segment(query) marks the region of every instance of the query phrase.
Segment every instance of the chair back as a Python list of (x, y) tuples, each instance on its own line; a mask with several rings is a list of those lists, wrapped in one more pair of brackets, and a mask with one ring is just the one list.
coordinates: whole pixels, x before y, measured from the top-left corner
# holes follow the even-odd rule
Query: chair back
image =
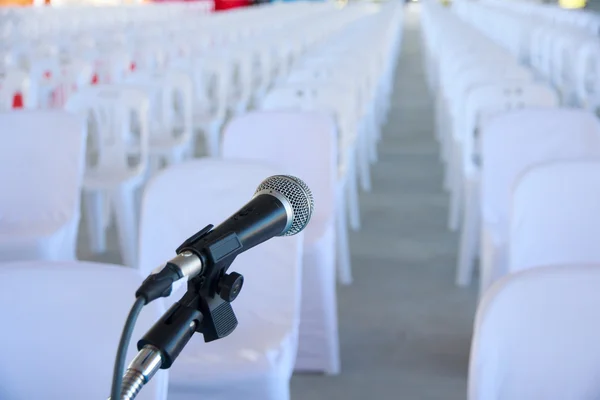
[[(28, 262), (0, 264), (0, 306), (7, 325), (0, 332), (0, 346), (3, 355), (0, 359), (0, 396), (3, 400), (72, 398), (77, 399), (106, 399), (110, 394), (113, 366), (119, 340), (127, 315), (133, 303), (134, 294), (144, 278), (137, 271), (121, 266), (74, 261), (70, 262)], [(164, 311), (162, 301), (158, 300), (145, 307), (137, 322), (127, 356), (127, 363), (137, 354), (136, 342), (160, 317)], [(162, 369), (143, 389), (137, 398), (141, 400), (166, 400), (168, 379), (168, 373)], [(32, 376), (32, 368), (43, 372)]]
[(570, 264), (600, 263), (600, 247), (597, 242), (600, 234), (600, 158), (553, 162), (531, 167), (519, 177), (512, 191), (512, 203), (510, 213), (509, 254), (509, 272), (539, 266)]
[(556, 92), (546, 85), (525, 80), (510, 81), (491, 83), (473, 88), (466, 94), (464, 110), (461, 114), (463, 119), (462, 129), (464, 129), (463, 136), (463, 164), (467, 170), (473, 164), (473, 157), (479, 156), (479, 132), (488, 120), (498, 114), (524, 108), (546, 108), (559, 107), (559, 98)]
[(534, 164), (565, 159), (600, 156), (600, 124), (592, 113), (580, 109), (558, 108), (534, 108), (517, 110), (494, 117), (481, 130), (482, 181), (481, 185), (482, 215), (484, 223), (498, 224), (499, 234), (506, 237), (512, 187), (520, 174)]
[[(2, 186), (0, 200), (0, 240), (3, 244), (0, 258), (5, 260), (22, 259), (36, 253), (18, 245), (22, 240), (36, 236), (45, 236), (68, 224), (78, 224), (80, 212), (80, 193), (84, 170), (85, 144), (85, 127), (83, 119), (77, 116), (63, 111), (25, 110), (17, 110), (0, 114), (0, 179)], [(66, 240), (71, 241), (74, 248), (75, 236)]]
[(598, 310), (600, 306), (600, 264), (582, 266), (572, 265), (538, 268), (509, 275), (496, 283), (484, 296), (478, 308), (472, 345), (469, 371), (468, 400), (544, 399), (549, 400), (580, 399), (596, 399), (600, 394), (598, 375), (600, 368), (600, 324), (598, 320)]

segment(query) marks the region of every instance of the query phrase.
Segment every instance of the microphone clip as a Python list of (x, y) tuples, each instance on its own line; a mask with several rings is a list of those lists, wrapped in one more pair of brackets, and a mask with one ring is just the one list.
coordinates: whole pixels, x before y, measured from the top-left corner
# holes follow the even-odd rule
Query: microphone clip
[(138, 343), (138, 350), (153, 348), (160, 353), (161, 369), (168, 369), (178, 356), (195, 332), (202, 333), (205, 342), (211, 342), (226, 337), (236, 329), (238, 322), (231, 304), (238, 296), (243, 286), (244, 279), (242, 275), (235, 272), (227, 273), (228, 269), (242, 249), (241, 242), (235, 233), (226, 234), (219, 238), (212, 238), (212, 224), (203, 229), (185, 241), (177, 250), (178, 254), (189, 250), (202, 259), (203, 269), (201, 273), (189, 280), (185, 295), (169, 309)]

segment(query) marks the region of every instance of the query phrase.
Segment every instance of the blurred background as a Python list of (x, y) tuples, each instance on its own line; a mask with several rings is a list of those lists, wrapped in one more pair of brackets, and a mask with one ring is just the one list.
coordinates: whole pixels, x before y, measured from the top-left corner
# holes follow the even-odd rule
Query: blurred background
[[(237, 257), (227, 273), (223, 270), (211, 299), (228, 302), (236, 272), (244, 275), (244, 286), (232, 305), (239, 324), (230, 335), (206, 344), (197, 318), (196, 331), (173, 365), (148, 376), (149, 366), (133, 363), (124, 382), (146, 381), (137, 399), (283, 400), (352, 399), (586, 400), (600, 398), (600, 289), (600, 125), (597, 112), (600, 98), (600, 19), (597, 0), (526, 1), (522, 0), (253, 1), (245, 0), (151, 1), (93, 0), (0, 0), (0, 306), (4, 321), (0, 336), (0, 400), (108, 398), (119, 336), (143, 278), (160, 271), (184, 241), (209, 224), (218, 225), (250, 201), (259, 186), (280, 193), (277, 201), (289, 203), (301, 232), (284, 231)], [(181, 279), (168, 297), (147, 304), (139, 316), (127, 355), (127, 364), (138, 354), (137, 341), (189, 289)], [(156, 367), (168, 365), (164, 353), (155, 351)], [(297, 176), (305, 184), (275, 175)]]

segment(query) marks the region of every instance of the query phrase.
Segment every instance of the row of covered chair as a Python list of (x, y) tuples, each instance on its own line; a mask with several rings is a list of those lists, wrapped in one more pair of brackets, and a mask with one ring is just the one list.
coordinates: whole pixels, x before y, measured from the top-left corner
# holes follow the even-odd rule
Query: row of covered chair
[[(221, 43), (218, 47), (184, 54), (161, 70), (141, 64), (121, 80), (104, 82), (81, 88), (66, 101), (66, 109), (89, 117), (91, 126), (84, 182), (86, 218), (90, 251), (101, 254), (106, 248), (106, 230), (113, 212), (116, 216), (122, 258), (126, 265), (136, 266), (137, 225), (136, 220), (136, 191), (150, 174), (162, 165), (176, 163), (195, 154), (198, 142), (204, 140), (209, 155), (219, 155), (221, 128), (229, 116), (246, 109), (252, 98), (286, 73), (289, 64), (293, 62), (313, 43), (317, 43), (355, 19), (365, 15), (363, 7), (351, 7), (341, 11), (330, 5), (319, 5), (316, 9), (294, 18), (311, 18), (312, 24), (309, 30), (298, 23), (289, 26), (285, 37), (281, 37), (253, 46), (251, 42), (255, 36), (244, 39), (238, 44)], [(266, 18), (280, 12), (283, 18), (292, 15), (284, 8), (265, 7)], [(279, 32), (281, 28), (265, 28), (264, 35)], [(254, 11), (250, 11), (247, 20), (252, 21)], [(195, 37), (187, 37), (188, 42), (193, 43)], [(258, 60), (247, 55), (261, 55)], [(296, 10), (297, 5), (289, 5), (292, 10)], [(257, 80), (265, 87), (254, 84)]]
[[(302, 61), (294, 66), (288, 78), (269, 91), (260, 107), (262, 111), (253, 113), (232, 122), (225, 131), (223, 156), (228, 157), (244, 157), (277, 159), (283, 169), (293, 171), (304, 163), (316, 164), (310, 168), (323, 177), (324, 171), (331, 171), (327, 176), (327, 196), (315, 200), (324, 208), (315, 214), (313, 225), (309, 227), (305, 236), (305, 256), (303, 282), (303, 305), (301, 317), (300, 346), (296, 366), (302, 370), (319, 370), (324, 365), (327, 372), (334, 373), (339, 370), (335, 275), (337, 257), (338, 275), (341, 283), (348, 284), (352, 282), (346, 226), (347, 209), (352, 227), (358, 229), (358, 201), (356, 163), (366, 163), (367, 175), (370, 162), (367, 154), (373, 150), (389, 99), (390, 76), (398, 46), (398, 25), (401, 9), (398, 5), (388, 5), (378, 14), (356, 23), (353, 31), (337, 43), (331, 43), (306, 55)], [(277, 113), (302, 110), (323, 113), (333, 116), (334, 126), (328, 140), (335, 140), (315, 147), (316, 139), (308, 140), (310, 135), (305, 132), (306, 144), (299, 145), (295, 136), (275, 138), (272, 132), (284, 129), (291, 119)], [(351, 71), (341, 77), (334, 68), (338, 65), (345, 65), (358, 54), (373, 62)], [(322, 158), (327, 162), (318, 168), (315, 157)], [(382, 39), (382, 47), (374, 48), (371, 43)], [(250, 137), (248, 126), (255, 127)], [(316, 126), (303, 131), (318, 130)]]
[[(456, 13), (491, 39), (517, 56), (525, 64), (530, 66), (540, 78), (550, 83), (558, 90), (563, 104), (595, 109), (598, 105), (598, 89), (600, 61), (600, 48), (597, 41), (600, 18), (592, 13), (562, 10), (556, 6), (533, 6), (534, 14), (521, 12), (519, 6), (507, 7), (496, 2), (485, 2), (474, 4), (458, 2), (455, 8)], [(571, 18), (575, 21), (591, 21), (593, 28), (588, 28), (587, 24), (571, 22)], [(552, 12), (553, 18), (547, 17), (545, 11)]]
[(205, 13), (212, 10), (213, 4), (209, 1), (196, 1), (192, 2), (162, 3), (148, 3), (141, 7), (137, 4), (124, 4), (117, 6), (81, 5), (75, 6), (33, 7), (17, 7), (3, 6), (0, 10), (0, 32), (3, 46), (16, 41), (26, 41), (42, 39), (51, 36), (74, 36), (86, 32), (102, 30), (115, 32), (122, 31), (132, 27), (150, 26), (154, 24), (160, 24), (168, 21), (172, 22), (185, 17), (192, 13)]
[(600, 18), (594, 11), (587, 9), (572, 9), (566, 10), (553, 3), (523, 2), (506, 2), (498, 0), (483, 0), (482, 3), (516, 13), (528, 18), (531, 18), (558, 25), (582, 28), (595, 36), (599, 33), (600, 25)]
[[(597, 279), (600, 259), (594, 240), (600, 222), (597, 218), (598, 180), (600, 164), (600, 124), (593, 112), (583, 108), (566, 107), (551, 76), (540, 74), (535, 65), (526, 65), (517, 50), (521, 31), (515, 32), (505, 16), (512, 10), (505, 4), (496, 12), (488, 3), (460, 2), (450, 11), (433, 2), (423, 4), (424, 43), (429, 85), (436, 98), (437, 132), (447, 173), (446, 184), (451, 193), (449, 227), (461, 230), (456, 282), (460, 286), (469, 284), (478, 258), (480, 299), (471, 351), (468, 398), (472, 400), (503, 398), (519, 399), (540, 398), (550, 399), (583, 398), (594, 392), (600, 348), (588, 333), (597, 331), (597, 324), (585, 307), (600, 304), (600, 297), (588, 290), (588, 282)], [(532, 16), (527, 22), (532, 26), (536, 19)]]
[(495, 44), (452, 13), (436, 4), (427, 3), (424, 10), (425, 44), (426, 62), (430, 84), (436, 95), (436, 134), (441, 144), (441, 157), (446, 166), (445, 186), (450, 192), (449, 228), (453, 230), (461, 229), (456, 279), (458, 286), (470, 283), (476, 258), (480, 223), (486, 225), (479, 210), (487, 206), (479, 202), (481, 167), (486, 165), (481, 154), (481, 131), (486, 122), (498, 114), (515, 109), (535, 107), (558, 107), (558, 96), (549, 86), (535, 80), (533, 73), (503, 48)]
[[(339, 10), (328, 4), (303, 5), (311, 9), (311, 25), (301, 29), (307, 18), (287, 19), (287, 28), (264, 27), (259, 35), (249, 35), (228, 50), (235, 56), (241, 45), (268, 37), (282, 46), (250, 46), (266, 50), (246, 64), (254, 77), (269, 60), (268, 86), (252, 85), (252, 101), (242, 109), (229, 108), (215, 148), (205, 153), (213, 157), (191, 161), (186, 159), (203, 153), (193, 149), (162, 171), (147, 175), (149, 160), (139, 156), (153, 144), (149, 139), (153, 120), (163, 110), (181, 114), (181, 99), (189, 98), (183, 78), (185, 71), (196, 71), (202, 59), (184, 69), (168, 68), (168, 91), (178, 92), (165, 105), (164, 101), (154, 101), (147, 83), (101, 84), (77, 92), (67, 100), (67, 112), (52, 110), (13, 110), (0, 115), (19, 130), (19, 136), (7, 134), (2, 138), (15, 170), (31, 165), (33, 160), (18, 160), (43, 133), (34, 167), (21, 176), (4, 169), (14, 193), (3, 208), (15, 220), (2, 239), (4, 260), (42, 259), (61, 260), (72, 258), (79, 217), (79, 193), (83, 186), (85, 209), (100, 219), (96, 226), (103, 230), (108, 226), (106, 202), (89, 195), (88, 184), (95, 181), (97, 194), (114, 196), (114, 189), (94, 173), (98, 164), (111, 180), (123, 170), (132, 171), (126, 178), (144, 188), (139, 219), (131, 191), (122, 190), (112, 208), (134, 211), (120, 218), (123, 226), (140, 231), (136, 239), (122, 243), (122, 252), (137, 250), (132, 263), (144, 277), (174, 255), (175, 247), (206, 224), (219, 222), (247, 201), (260, 181), (270, 175), (289, 174), (303, 179), (314, 193), (315, 211), (308, 227), (300, 235), (272, 240), (238, 257), (231, 270), (245, 274), (244, 290), (234, 305), (240, 326), (231, 336), (208, 345), (194, 337), (168, 374), (155, 376), (156, 386), (143, 389), (148, 399), (164, 399), (168, 377), (169, 398), (184, 399), (204, 396), (219, 400), (237, 397), (280, 400), (289, 398), (289, 381), (293, 371), (340, 373), (336, 285), (336, 269), (341, 283), (352, 282), (346, 226), (349, 213), (351, 225), (358, 230), (358, 184), (369, 190), (369, 165), (376, 160), (376, 145), (389, 108), (389, 100), (400, 40), (402, 4), (391, 3), (383, 5), (355, 4)], [(38, 388), (46, 397), (59, 396), (69, 377), (52, 373), (42, 386), (22, 389), (11, 385), (7, 396), (39, 397)], [(119, 278), (122, 269), (102, 265), (54, 263), (44, 263), (44, 269), (88, 269), (90, 279), (97, 275), (97, 285)], [(111, 364), (105, 354), (96, 365), (102, 372), (94, 389), (77, 388), (82, 397), (100, 397), (109, 386)], [(22, 251), (41, 245), (51, 237), (59, 248), (63, 239), (70, 251), (60, 255)], [(39, 124), (60, 127), (63, 139), (72, 142), (50, 155), (43, 152), (61, 137), (38, 130)], [(12, 271), (35, 271), (39, 263), (8, 265), (6, 282), (15, 282), (22, 277), (8, 278)], [(103, 351), (116, 347), (117, 331), (100, 338)], [(50, 168), (56, 160), (69, 161), (70, 176)], [(64, 224), (47, 225), (48, 220), (69, 221), (71, 236), (50, 233), (62, 231)], [(65, 364), (80, 364), (82, 353), (69, 352), (62, 360)], [(81, 278), (75, 274), (60, 289), (71, 299), (77, 295), (67, 288)], [(222, 80), (235, 86), (245, 74), (239, 69)], [(40, 176), (46, 180), (39, 193), (35, 185), (24, 186), (23, 178), (33, 183)], [(77, 340), (78, 330), (61, 338), (64, 347)], [(137, 282), (133, 279), (115, 290), (134, 292)], [(22, 382), (24, 371), (13, 367), (11, 378)], [(267, 18), (272, 10), (269, 5), (252, 18)], [(171, 304), (183, 294), (180, 287), (164, 303)], [(110, 307), (127, 308), (117, 294)], [(358, 56), (367, 61), (360, 67), (350, 67)], [(180, 115), (173, 125), (180, 130), (185, 126)], [(297, 38), (289, 43), (293, 54), (283, 43), (290, 38)], [(218, 65), (230, 68), (230, 58)], [(66, 188), (59, 193), (51, 188), (59, 186)], [(31, 212), (24, 219), (23, 205)], [(152, 313), (161, 312), (160, 301)], [(118, 148), (107, 152), (108, 143)], [(86, 129), (85, 120), (95, 122)], [(147, 327), (150, 316), (139, 327)], [(128, 206), (118, 203), (126, 198)]]
[[(23, 86), (20, 103), (31, 108), (61, 107), (75, 89), (95, 83), (123, 83), (133, 71), (162, 72), (174, 69), (185, 69), (194, 81), (197, 96), (205, 95), (202, 89), (208, 79), (203, 75), (220, 73), (219, 77), (223, 77), (215, 87), (214, 113), (218, 118), (228, 106), (227, 102), (235, 102), (230, 106), (242, 111), (249, 103), (254, 85), (260, 85), (263, 92), (268, 82), (268, 74), (273, 72), (279, 59), (291, 58), (312, 42), (337, 29), (345, 23), (342, 17), (326, 17), (339, 11), (329, 3), (307, 8), (305, 3), (287, 7), (275, 4), (236, 12), (209, 14), (191, 11), (183, 17), (129, 26), (119, 30), (89, 29), (67, 36), (56, 34), (34, 39), (11, 41), (3, 51), (2, 81), (14, 82), (10, 86)], [(258, 23), (255, 14), (258, 8), (268, 17), (272, 18), (277, 22), (265, 26)], [(317, 15), (330, 20), (331, 24), (315, 21), (318, 29), (306, 30), (305, 19), (318, 19)], [(204, 124), (209, 110), (197, 110), (196, 124)], [(0, 94), (4, 98), (12, 98), (14, 92), (3, 89)], [(231, 74), (237, 74), (236, 84), (228, 84)], [(272, 32), (280, 32), (286, 27), (285, 34), (275, 36)], [(303, 28), (307, 31), (297, 36), (298, 29)], [(202, 96), (199, 102), (207, 102)], [(346, 17), (352, 13), (343, 13)]]

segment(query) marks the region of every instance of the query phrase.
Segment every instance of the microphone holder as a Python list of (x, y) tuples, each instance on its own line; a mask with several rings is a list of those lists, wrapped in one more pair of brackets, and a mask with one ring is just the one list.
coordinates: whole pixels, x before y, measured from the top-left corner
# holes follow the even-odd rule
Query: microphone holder
[(235, 272), (226, 273), (235, 258), (242, 250), (242, 244), (235, 233), (225, 235), (221, 238), (207, 240), (211, 233), (212, 225), (209, 225), (185, 241), (177, 250), (178, 254), (184, 251), (191, 251), (203, 260), (203, 268), (201, 273), (188, 281), (187, 291), (182, 298), (171, 307), (137, 344), (139, 352), (127, 369), (123, 379), (121, 400), (133, 400), (144, 386), (159, 369), (169, 369), (195, 332), (201, 333), (207, 343), (227, 336), (237, 328), (238, 322), (231, 304), (241, 291), (243, 284), (243, 276)]

